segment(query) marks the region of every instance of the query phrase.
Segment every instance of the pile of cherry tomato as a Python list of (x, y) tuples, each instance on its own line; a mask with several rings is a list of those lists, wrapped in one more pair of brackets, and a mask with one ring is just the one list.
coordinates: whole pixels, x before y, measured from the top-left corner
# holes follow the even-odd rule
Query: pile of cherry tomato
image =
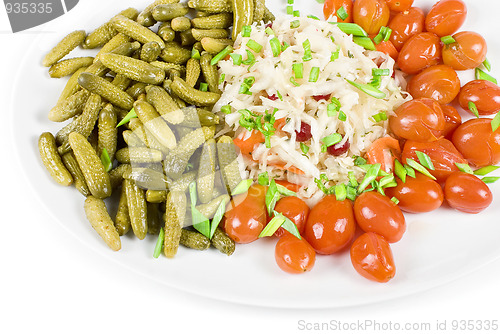
[[(369, 164), (380, 163), (383, 171), (394, 173), (396, 159), (404, 165), (408, 158), (418, 161), (417, 151), (429, 155), (435, 169), (429, 171), (436, 180), (417, 172), (414, 177), (407, 176), (405, 182), (396, 177), (397, 186), (385, 189), (386, 197), (376, 191), (363, 192), (354, 202), (348, 200), (338, 201), (335, 196), (327, 195), (311, 209), (298, 197), (284, 197), (277, 202), (275, 209), (295, 223), (303, 239), (297, 238), (281, 227), (274, 235), (279, 238), (275, 251), (276, 263), (286, 272), (301, 273), (311, 270), (314, 265), (316, 254), (332, 254), (349, 247), (353, 267), (364, 277), (379, 282), (386, 282), (395, 276), (395, 266), (390, 244), (401, 240), (406, 229), (405, 217), (401, 211), (413, 213), (429, 212), (438, 208), (445, 202), (454, 209), (468, 213), (479, 213), (492, 203), (492, 194), (487, 185), (475, 175), (460, 170), (460, 164), (479, 168), (500, 163), (500, 128), (493, 131), (490, 118), (479, 118), (500, 112), (500, 87), (487, 80), (473, 80), (462, 87), (456, 71), (478, 68), (486, 59), (487, 46), (483, 37), (471, 31), (457, 32), (466, 19), (467, 9), (462, 0), (442, 0), (436, 3), (426, 15), (422, 9), (413, 6), (413, 0), (326, 0), (324, 4), (325, 19), (336, 14), (339, 8), (343, 7), (348, 16), (340, 22), (353, 22), (359, 25), (373, 38), (383, 26), (393, 29), (390, 39), (377, 45), (377, 49), (388, 54), (396, 60), (397, 67), (410, 76), (407, 89), (414, 99), (399, 107), (389, 119), (391, 136), (379, 139), (371, 147), (366, 157)], [(246, 193), (235, 197), (225, 216), (224, 229), (232, 239), (241, 244), (255, 241), (269, 220), (265, 204), (266, 186), (255, 184)], [(458, 106), (475, 117), (463, 123)], [(276, 181), (292, 190), (296, 190), (296, 185), (281, 181)], [(453, 42), (448, 44), (441, 42), (444, 36), (453, 36)], [(469, 109), (471, 101), (477, 109), (477, 113)], [(357, 227), (364, 232), (355, 239)]]

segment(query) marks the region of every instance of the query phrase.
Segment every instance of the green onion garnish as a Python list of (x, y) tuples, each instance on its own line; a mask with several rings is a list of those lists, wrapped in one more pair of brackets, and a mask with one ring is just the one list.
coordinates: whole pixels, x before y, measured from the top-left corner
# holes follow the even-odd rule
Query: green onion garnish
[(358, 24), (352, 23), (334, 22), (328, 22), (335, 25), (343, 32), (347, 34), (353, 35), (355, 36), (368, 37), (368, 35), (364, 29), (360, 26)]
[(294, 3), (294, 0), (287, 0), (287, 3), (291, 5), (295, 4)]
[(291, 46), (286, 42), (283, 42), (281, 49), (282, 53), (283, 52), (289, 47)]
[(259, 184), (265, 186), (269, 185), (269, 178), (267, 170), (266, 172), (260, 173), (258, 176), (258, 180), (257, 180)]
[(375, 165), (371, 165), (366, 174), (364, 178), (358, 187), (358, 192), (361, 192), (365, 190), (367, 186), (371, 184), (374, 180), (375, 181), (378, 176), (381, 166), (381, 164), (373, 164)]
[(344, 184), (337, 184), (339, 185), (335, 186), (335, 192), (336, 200), (339, 201), (343, 201), (345, 200), (347, 196), (347, 192), (346, 185)]
[(341, 110), (340, 109), (338, 116), (338, 118), (339, 120), (344, 122), (344, 120), (345, 122), (347, 118), (345, 113)]
[(404, 184), (406, 181), (407, 171), (405, 167), (401, 164), (399, 160), (395, 159), (394, 164), (395, 162), (395, 166), (394, 171), (397, 177), (399, 177), (402, 181)]
[(499, 166), (488, 166), (481, 168), (475, 171), (474, 172), (475, 175), (484, 176), (490, 173), (495, 171), (500, 168)]
[(116, 125), (116, 128), (129, 122), (131, 119), (136, 118), (138, 117), (136, 113), (134, 108), (132, 108), (128, 114)]
[(353, 38), (353, 42), (363, 47), (368, 50), (372, 50), (372, 51), (376, 50), (376, 48), (373, 42), (369, 37), (355, 36)]
[(316, 16), (312, 15), (308, 15), (307, 17), (315, 20), (321, 20)]
[(249, 48), (255, 52), (258, 53), (262, 50), (262, 45), (258, 43), (252, 39), (249, 39), (246, 45)]
[(349, 184), (354, 187), (357, 187), (358, 185), (358, 183), (354, 175), (354, 172), (350, 171), (349, 173), (348, 171)]
[(290, 190), (284, 186), (279, 184), (276, 184), (277, 189), (280, 194), (284, 196), (297, 196), (297, 193), (293, 191)]
[(208, 84), (203, 82), (201, 83), (200, 84), (199, 90), (203, 92), (207, 92), (208, 90)]
[(230, 114), (232, 110), (231, 111), (231, 106), (229, 105), (225, 105), (221, 107), (221, 112), (225, 114)]
[(423, 166), (414, 160), (409, 158), (407, 158), (406, 161), (409, 166), (416, 170), (424, 175), (425, 175), (434, 180), (436, 180), (436, 178)]
[(160, 256), (162, 249), (165, 235), (163, 227), (160, 230), (159, 234), (154, 250), (153, 256), (154, 258), (158, 258)]
[(302, 44), (303, 44), (304, 52), (303, 60), (306, 61), (308, 61), (312, 59), (312, 54), (310, 42), (307, 38)]
[(281, 51), (281, 45), (279, 40), (277, 40), (279, 39), (275, 37), (269, 40), (270, 43), (272, 51), (274, 57), (278, 57), (280, 55)]
[(357, 166), (365, 165), (367, 163), (366, 159), (363, 158), (359, 156), (353, 156), (354, 161), (354, 165)]
[(234, 53), (231, 53), (230, 56), (231, 57), (233, 61), (233, 65), (239, 66), (240, 64), (241, 66), (242, 60), (242, 55)]
[(385, 188), (389, 185), (390, 185), (395, 182), (395, 180), (394, 175), (390, 174), (391, 175), (386, 176), (381, 179), (380, 178), (379, 184), (378, 184), (380, 188)]
[(499, 128), (500, 124), (500, 112), (498, 112), (492, 120), (491, 123), (492, 131), (494, 132)]
[(479, 68), (476, 68), (475, 71), (475, 76), (477, 80), (486, 80), (491, 82), (495, 84), (498, 84), (497, 79), (496, 79)]
[(319, 67), (312, 67), (310, 73), (309, 78), (309, 82), (317, 82), (319, 75), (319, 71), (320, 71)]
[(411, 167), (410, 166), (405, 164), (404, 166), (406, 170), (408, 176), (413, 177), (411, 178), (416, 178), (415, 170)]
[(294, 78), (292, 77), (290, 77), (290, 81), (293, 85), (298, 87), (299, 85), (300, 87), (300, 84), (296, 82)]
[(112, 162), (106, 149), (104, 148), (103, 148), (100, 159), (102, 163), (105, 168), (106, 172), (109, 172), (112, 168)]
[(268, 27), (267, 26), (265, 30), (266, 34), (271, 35), (275, 35), (274, 30), (273, 32), (272, 28)]
[(371, 79), (370, 85), (374, 87), (375, 88), (379, 89), (381, 85), (382, 79), (382, 77), (380, 76), (373, 76), (372, 81)]
[(470, 174), (473, 174), (473, 172), (471, 168), (468, 164), (456, 163), (455, 164), (460, 171)]
[(307, 152), (308, 154), (310, 148), (305, 144), (302, 142), (301, 141), (300, 146), (301, 150), (303, 154), (303, 155), (307, 155)]
[(324, 4), (325, 0), (316, 0), (316, 2), (320, 4)]
[(483, 62), (483, 66), (487, 69), (487, 71), (491, 72), (491, 64), (489, 60), (488, 59), (484, 59), (486, 60)]
[(193, 48), (191, 54), (191, 58), (193, 58), (199, 60), (201, 58), (200, 53), (197, 49)]
[(247, 192), (253, 182), (254, 181), (250, 179), (246, 179), (244, 180), (243, 180), (232, 190), (231, 195), (233, 196)]
[(386, 97), (386, 94), (378, 89), (368, 84), (360, 84), (350, 80), (346, 79), (345, 78), (346, 81), (355, 87), (367, 94), (373, 97), (378, 99), (382, 99)]
[(242, 32), (241, 30), (242, 37), (250, 37), (251, 33), (251, 29), (252, 30), (250, 25), (246, 25), (242, 27)]
[(470, 101), (468, 103), (468, 108), (478, 119), (479, 117), (479, 113), (477, 108), (474, 102)]
[(451, 36), (443, 36), (445, 37), (441, 37), (441, 41), (446, 45), (448, 45), (456, 42), (454, 38)]
[(286, 7), (286, 11), (288, 15), (293, 15), (293, 6), (289, 5)]
[(279, 91), (276, 92), (278, 97), (281, 101), (283, 101), (283, 97), (281, 93)]
[(219, 84), (222, 84), (225, 80), (225, 75), (226, 74), (222, 73), (219, 78)]
[(251, 51), (247, 49), (246, 51), (247, 55), (247, 59), (242, 61), (242, 64), (247, 65), (251, 65), (255, 63), (255, 57)]
[(212, 220), (210, 228), (210, 235), (209, 237), (211, 240), (214, 234), (224, 215), (226, 208), (226, 202), (224, 198), (219, 205), (212, 219)]
[(189, 191), (191, 203), (191, 207), (192, 223), (194, 228), (202, 234), (208, 238), (210, 237), (210, 220), (203, 215), (196, 207), (197, 199), (197, 195), (196, 182), (194, 181), (189, 184)]
[(331, 100), (331, 104), (330, 102), (327, 106), (327, 113), (329, 117), (333, 117), (334, 116), (340, 111), (341, 105), (340, 101), (335, 97), (332, 97)]
[(372, 70), (372, 76), (389, 76), (390, 74), (390, 69), (386, 69), (374, 68)]
[(419, 151), (415, 151), (419, 160), (420, 164), (421, 164), (426, 168), (431, 170), (435, 170), (435, 168), (430, 158), (426, 153)]
[(331, 53), (330, 61), (332, 62), (338, 59), (339, 58), (340, 48), (341, 47), (337, 47), (337, 50), (336, 51)]
[(300, 79), (303, 78), (303, 63), (296, 63), (292, 64), (292, 72), (293, 72), (296, 79)]
[(334, 133), (321, 139), (322, 142), (328, 147), (329, 147), (338, 143), (341, 141), (342, 141), (342, 135), (341, 135), (337, 133)]
[(298, 20), (293, 20), (295, 21), (291, 21), (290, 24), (290, 28), (293, 29), (298, 28), (300, 25), (300, 21)]
[(269, 222), (258, 236), (259, 238), (272, 236), (281, 226), (285, 221), (285, 217), (283, 216), (275, 215)]
[(347, 198), (353, 201), (355, 200), (357, 195), (357, 191), (355, 187), (351, 186), (347, 186)]
[(284, 217), (285, 220), (283, 224), (282, 225), (283, 228), (296, 237), (300, 240), (302, 239), (297, 227), (290, 219), (278, 212), (274, 211), (274, 215), (276, 216), (280, 216)]
[(342, 20), (346, 20), (348, 17), (348, 15), (344, 7), (345, 6), (341, 6), (336, 12), (337, 16)]
[(372, 117), (374, 121), (374, 122), (378, 123), (376, 122), (386, 121), (388, 119), (386, 113), (383, 111), (381, 111), (381, 112), (377, 114)]
[(499, 179), (500, 181), (500, 177), (485, 177), (481, 179), (484, 183), (489, 184), (497, 182)]
[(296, 17), (300, 17), (300, 11), (298, 10), (294, 10), (293, 12), (293, 16)]
[(211, 63), (212, 66), (216, 64), (230, 54), (233, 50), (233, 48), (232, 47), (228, 45), (220, 52), (215, 56), (212, 58)]
[(396, 205), (399, 204), (400, 201), (395, 197), (392, 197), (391, 199), (392, 203), (393, 201)]
[(280, 197), (280, 193), (278, 191), (276, 183), (274, 179), (273, 178), (270, 182), (268, 189), (265, 196), (265, 202), (267, 210), (270, 216), (273, 211), (275, 206)]

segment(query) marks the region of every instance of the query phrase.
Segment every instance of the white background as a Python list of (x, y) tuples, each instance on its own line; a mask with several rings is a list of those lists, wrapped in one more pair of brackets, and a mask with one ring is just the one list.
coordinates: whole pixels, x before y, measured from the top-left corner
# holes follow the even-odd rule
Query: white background
[[(298, 321), (327, 322), (334, 320), (345, 322), (371, 320), (382, 322), (430, 322), (434, 332), (436, 321), (447, 321), (450, 329), (452, 320), (500, 320), (498, 304), (500, 297), (500, 261), (496, 261), (471, 274), (446, 285), (417, 295), (373, 305), (335, 309), (309, 310), (291, 310), (260, 308), (221, 302), (174, 290), (130, 271), (90, 250), (54, 221), (35, 196), (21, 171), (13, 149), (9, 113), (12, 80), (18, 69), (18, 64), (26, 49), (37, 35), (32, 31), (11, 35), (4, 9), (0, 9), (0, 93), (2, 120), (0, 124), (2, 161), (0, 168), (2, 179), (1, 203), (0, 270), (0, 333), (103, 333), (168, 332), (174, 330), (186, 332), (249, 333), (284, 333), (305, 332), (298, 330)], [(100, 1), (82, 0), (86, 6)], [(24, 113), (23, 109), (13, 112)], [(448, 237), (453, 238), (453, 230)]]

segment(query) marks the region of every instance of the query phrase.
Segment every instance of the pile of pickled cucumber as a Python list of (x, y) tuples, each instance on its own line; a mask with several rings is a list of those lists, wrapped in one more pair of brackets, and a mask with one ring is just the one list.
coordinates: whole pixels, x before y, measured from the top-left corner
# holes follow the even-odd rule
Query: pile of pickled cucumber
[[(218, 68), (213, 58), (232, 46), (233, 40), (245, 25), (274, 19), (262, 0), (192, 0), (187, 3), (179, 3), (175, 0), (157, 0), (140, 12), (133, 8), (125, 9), (89, 34), (82, 30), (74, 31), (62, 39), (44, 58), (42, 64), (49, 68), (49, 76), (57, 78), (70, 77), (59, 99), (48, 115), (50, 121), (67, 123), (54, 135), (47, 131), (40, 136), (38, 144), (43, 163), (55, 181), (64, 186), (72, 185), (86, 197), (84, 207), (89, 222), (110, 248), (116, 251), (121, 248), (120, 236), (132, 231), (137, 238), (144, 239), (148, 233), (161, 235), (157, 247), (169, 258), (174, 257), (180, 245), (200, 250), (213, 246), (229, 256), (234, 250), (234, 242), (218, 227), (206, 234), (190, 227), (193, 208), (204, 217), (210, 218), (231, 199), (229, 195), (242, 181), (231, 136), (213, 137), (223, 126), (223, 121), (211, 109), (220, 97)], [(95, 57), (63, 58), (79, 46), (86, 49), (100, 49)], [(109, 198), (113, 192), (119, 192), (116, 214), (110, 214), (103, 199)]]

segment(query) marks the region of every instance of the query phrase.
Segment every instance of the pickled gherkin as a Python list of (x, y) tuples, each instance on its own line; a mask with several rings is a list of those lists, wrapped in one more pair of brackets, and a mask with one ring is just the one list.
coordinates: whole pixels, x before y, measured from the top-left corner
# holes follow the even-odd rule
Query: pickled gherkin
[(72, 184), (73, 180), (73, 177), (64, 165), (57, 151), (56, 143), (53, 135), (49, 132), (45, 132), (39, 137), (38, 144), (40, 156), (44, 165), (49, 172), (53, 179), (58, 183), (64, 186), (68, 186)]
[(154, 66), (144, 61), (116, 54), (109, 53), (101, 55), (100, 59), (103, 64), (114, 72), (119, 73), (133, 80), (150, 84), (158, 84), (162, 83), (165, 77), (165, 72), (160, 68)]
[(153, 106), (147, 102), (143, 101), (136, 101), (134, 104), (134, 108), (139, 118), (147, 129), (148, 129), (160, 144), (170, 149), (175, 148), (176, 144), (176, 139), (174, 134), (167, 124), (160, 116)]
[(162, 39), (151, 30), (143, 26), (136, 22), (125, 17), (120, 14), (112, 19), (112, 22), (115, 29), (124, 34), (144, 44), (149, 42), (154, 41), (158, 43), (162, 49), (166, 46)]
[(148, 229), (148, 233), (155, 235), (159, 233), (161, 228), (163, 224), (162, 214), (160, 214), (159, 205), (158, 203), (152, 203), (148, 202), (147, 205), (147, 209)]
[(220, 97), (220, 93), (207, 92), (203, 92), (195, 89), (187, 85), (186, 81), (178, 77), (175, 77), (170, 87), (175, 94), (188, 103), (200, 106), (208, 106), (212, 105), (216, 103)]
[(46, 67), (50, 67), (56, 63), (69, 53), (84, 41), (86, 35), (85, 31), (81, 30), (77, 30), (69, 34), (62, 39), (44, 58), (41, 64)]
[(90, 95), (90, 93), (86, 90), (80, 90), (71, 95), (65, 99), (57, 103), (50, 111), (48, 117), (50, 121), (57, 122), (62, 122), (82, 113), (85, 105)]
[(229, 13), (222, 13), (201, 17), (194, 18), (191, 22), (194, 28), (203, 29), (227, 28), (231, 27), (233, 20), (233, 16)]
[(187, 61), (186, 68), (186, 84), (191, 87), (195, 86), (199, 78), (201, 72), (201, 68), (199, 60), (192, 58)]
[(121, 249), (121, 242), (117, 231), (104, 203), (102, 200), (93, 196), (89, 196), (85, 201), (84, 207), (87, 218), (93, 227), (105, 242), (112, 250), (117, 251)]
[(235, 249), (235, 243), (219, 226), (215, 231), (215, 232), (211, 240), (213, 246), (221, 252), (229, 256), (233, 254)]
[(179, 0), (156, 0), (145, 8), (139, 15), (137, 18), (137, 22), (142, 25), (146, 27), (149, 27), (155, 25), (156, 21), (153, 17), (151, 11), (157, 6), (162, 4), (166, 4), (179, 2)]
[[(97, 28), (86, 37), (84, 42), (82, 46), (88, 49), (93, 49), (97, 47), (101, 47), (111, 40), (118, 32), (114, 29), (111, 20), (102, 25)], [(127, 8), (119, 13), (118, 15), (122, 15), (130, 19), (134, 20), (137, 18), (138, 12), (135, 8)]]
[(232, 38), (234, 42), (241, 31), (243, 26), (251, 25), (253, 23), (254, 9), (254, 0), (231, 0), (231, 6), (233, 13), (233, 19), (234, 25), (233, 23)]
[(157, 21), (169, 21), (177, 17), (183, 16), (187, 14), (189, 10), (189, 8), (187, 5), (179, 3), (172, 3), (170, 4), (165, 4), (159, 5), (153, 8), (152, 13), (153, 18)]
[(219, 77), (218, 72), (216, 66), (211, 64), (212, 56), (206, 52), (201, 55), (200, 59), (200, 63), (204, 78), (208, 86), (209, 91), (215, 93), (220, 94), (221, 92), (218, 86)]
[(82, 87), (94, 93), (99, 95), (113, 104), (123, 109), (130, 110), (133, 106), (133, 99), (125, 92), (117, 88), (117, 87), (103, 79), (93, 74), (83, 72), (80, 76), (78, 82)]
[(161, 52), (161, 48), (157, 42), (152, 41), (145, 44), (143, 46), (141, 50), (140, 59), (146, 62), (151, 62), (157, 60)]
[(205, 51), (213, 55), (217, 54), (223, 50), (228, 46), (233, 44), (233, 41), (230, 39), (218, 39), (210, 37), (205, 37), (201, 39), (201, 43)]
[(186, 230), (188, 229), (182, 229), (181, 231), (180, 244), (186, 247), (191, 248), (197, 250), (205, 250), (209, 248), (211, 243), (209, 239), (200, 233), (196, 231)]
[(128, 206), (126, 193), (126, 189), (124, 185), (122, 185), (120, 195), (118, 206), (115, 218), (115, 226), (117, 231), (120, 236), (127, 234), (131, 227), (131, 222), (130, 220)]
[(217, 163), (216, 162), (216, 143), (213, 138), (206, 141), (203, 145), (201, 153), (200, 158), (198, 169), (197, 182), (196, 181), (197, 186), (198, 198), (202, 203), (208, 203), (212, 198), (215, 186), (215, 172)]
[(94, 57), (75, 57), (77, 58), (72, 58), (61, 61), (51, 66), (49, 70), (49, 75), (53, 78), (60, 78), (66, 76), (71, 75), (79, 69), (83, 67), (87, 67), (91, 65), (94, 61)]
[(147, 233), (148, 224), (147, 223), (147, 204), (145, 198), (144, 190), (141, 189), (132, 181), (124, 178), (123, 185), (125, 187), (130, 220), (133, 233), (141, 240), (145, 238)]
[(167, 258), (172, 258), (176, 255), (179, 245), (187, 209), (187, 202), (186, 193), (179, 191), (172, 191), (167, 194), (166, 210), (163, 216), (165, 225), (164, 228), (165, 233), (164, 246), (164, 253)]
[(99, 115), (98, 122), (98, 154), (100, 157), (104, 149), (106, 150), (108, 154), (111, 161), (113, 162), (117, 146), (117, 130), (116, 126), (117, 122), (117, 116), (112, 105), (108, 103), (101, 111)]
[(237, 154), (235, 150), (235, 146), (233, 140), (227, 136), (223, 136), (218, 139), (217, 145), (217, 149), (219, 164), (220, 169), (226, 186), (229, 193), (231, 193), (242, 180), (238, 164), (237, 158)]
[(80, 193), (86, 197), (90, 195), (90, 191), (87, 185), (82, 172), (72, 152), (68, 152), (62, 156), (62, 161), (67, 169), (71, 174), (73, 178), (75, 187)]

